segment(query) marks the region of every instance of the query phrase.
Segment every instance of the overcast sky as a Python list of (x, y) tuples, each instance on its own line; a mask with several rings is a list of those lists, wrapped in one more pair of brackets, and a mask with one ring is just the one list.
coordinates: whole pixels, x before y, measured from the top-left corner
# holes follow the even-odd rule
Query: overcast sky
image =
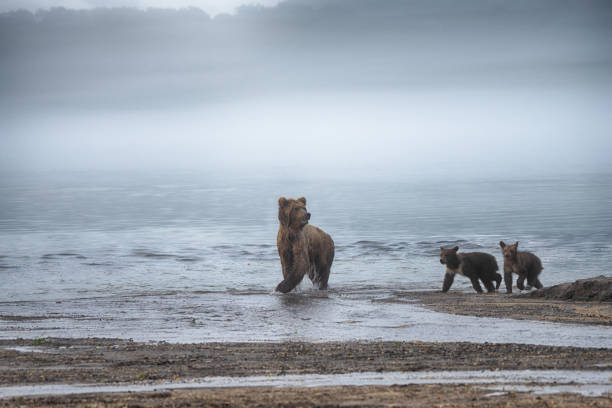
[[(222, 172), (273, 173), (284, 167), (315, 176), (329, 174), (398, 176), (420, 174), (557, 174), (566, 172), (611, 171), (612, 136), (608, 120), (612, 107), (612, 8), (608, 0), (460, 0), (292, 0), (268, 7), (242, 7), (234, 15), (211, 18), (213, 6), (230, 2), (201, 2), (203, 10), (75, 9), (0, 14), (0, 170), (200, 168)], [(68, 7), (101, 4), (89, 1), (62, 4)], [(138, 6), (163, 4), (155, 2), (138, 2)]]
[(11, 11), (21, 9), (32, 11), (54, 7), (62, 7), (72, 9), (89, 9), (99, 7), (131, 7), (143, 9), (151, 7), (158, 8), (178, 8), (197, 7), (212, 15), (223, 13), (233, 13), (236, 7), (246, 4), (251, 5), (255, 5), (272, 6), (278, 4), (280, 0), (0, 0), (0, 12)]

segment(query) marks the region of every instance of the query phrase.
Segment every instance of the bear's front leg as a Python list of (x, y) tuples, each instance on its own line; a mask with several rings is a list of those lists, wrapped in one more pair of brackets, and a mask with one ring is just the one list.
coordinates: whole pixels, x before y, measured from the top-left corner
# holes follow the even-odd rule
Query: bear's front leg
[(303, 275), (299, 276), (295, 274), (289, 274), (289, 276), (277, 285), (276, 289), (275, 290), (282, 293), (287, 293), (294, 289), (301, 281), (303, 279)]
[(452, 285), (454, 280), (455, 274), (446, 272), (443, 284), (442, 292), (447, 292), (450, 288)]
[(512, 270), (504, 270), (504, 280), (506, 288), (507, 293), (512, 293), (512, 285), (513, 283)]
[(309, 267), (307, 260), (307, 253), (305, 253), (302, 247), (297, 246), (292, 250), (283, 252), (284, 262), (284, 268), (283, 270), (284, 280), (278, 284), (275, 290), (279, 292), (286, 293), (292, 290), (301, 282)]

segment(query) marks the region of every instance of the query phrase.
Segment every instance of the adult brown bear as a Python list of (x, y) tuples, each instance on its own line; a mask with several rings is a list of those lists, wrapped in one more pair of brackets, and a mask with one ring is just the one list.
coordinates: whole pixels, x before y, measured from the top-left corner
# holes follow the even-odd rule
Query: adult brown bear
[(307, 273), (313, 283), (318, 285), (319, 289), (326, 289), (335, 251), (334, 243), (331, 237), (320, 229), (309, 224), (310, 214), (306, 209), (306, 199), (302, 197), (295, 200), (282, 197), (278, 199), (279, 209), (278, 217), (280, 222), (279, 230), (277, 236), (277, 246), (282, 265), (283, 279), (276, 287), (276, 291), (287, 293), (296, 287)]

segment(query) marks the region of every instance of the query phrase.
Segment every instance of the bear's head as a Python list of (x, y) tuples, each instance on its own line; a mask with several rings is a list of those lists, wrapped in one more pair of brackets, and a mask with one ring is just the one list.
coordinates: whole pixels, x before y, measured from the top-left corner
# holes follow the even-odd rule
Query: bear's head
[(292, 229), (300, 229), (307, 225), (311, 215), (306, 211), (306, 199), (303, 197), (296, 199), (287, 199), (284, 197), (280, 197), (278, 201), (279, 205), (279, 212), (278, 216), (281, 226), (283, 226)]
[(458, 263), (458, 259), (457, 252), (459, 248), (460, 247), (456, 246), (454, 247), (449, 249), (443, 248), (445, 247), (440, 247), (441, 252), (440, 253), (440, 262), (441, 264), (445, 264), (451, 266), (457, 265)]
[(507, 245), (502, 241), (500, 241), (500, 245), (502, 253), (504, 259), (511, 262), (515, 262), (517, 258), (518, 248), (519, 241), (518, 243), (518, 241), (511, 245)]

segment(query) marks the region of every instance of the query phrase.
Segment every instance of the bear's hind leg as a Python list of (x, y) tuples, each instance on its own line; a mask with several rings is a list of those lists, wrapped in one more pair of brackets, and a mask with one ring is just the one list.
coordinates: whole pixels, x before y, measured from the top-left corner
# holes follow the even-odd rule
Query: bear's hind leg
[(524, 283), (526, 276), (522, 274), (521, 274), (517, 280), (517, 288), (520, 290), (525, 290)]
[(318, 276), (315, 266), (314, 267), (315, 263), (313, 262), (311, 262), (311, 266), (308, 271), (308, 275), (309, 279), (313, 282), (313, 284), (317, 282)]
[(538, 276), (533, 276), (535, 277), (529, 277), (528, 280), (529, 287), (527, 288), (531, 289), (531, 287), (534, 287), (538, 289), (541, 289), (543, 286), (537, 277)]
[(495, 289), (498, 290), (500, 286), (502, 281), (502, 277), (499, 273), (495, 273), (495, 277), (496, 285)]
[(330, 275), (331, 265), (321, 262), (321, 258), (316, 258), (313, 264), (309, 273), (309, 276), (313, 284), (317, 286), (321, 290), (327, 289), (329, 276)]
[(487, 280), (483, 280), (483, 282), (486, 288), (488, 293), (493, 293), (495, 292), (495, 288), (492, 282), (493, 281)]
[(318, 280), (318, 285), (320, 290), (326, 290), (328, 286), (328, 281), (331, 267), (325, 266), (318, 271), (317, 282)]
[(334, 250), (333, 243), (332, 243), (331, 247), (324, 258), (324, 262), (319, 262), (317, 265), (316, 278), (320, 290), (326, 290), (328, 287), (328, 281), (330, 274), (335, 252)]
[(483, 291), (478, 279), (479, 278), (474, 277), (472, 278), (470, 278), (473, 288), (479, 293), (483, 293)]

